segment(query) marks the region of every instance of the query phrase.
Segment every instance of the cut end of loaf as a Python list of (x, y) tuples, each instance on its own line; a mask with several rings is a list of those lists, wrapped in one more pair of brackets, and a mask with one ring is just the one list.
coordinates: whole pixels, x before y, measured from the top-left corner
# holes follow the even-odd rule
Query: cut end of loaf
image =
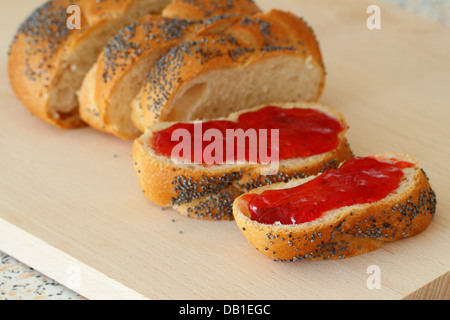
[(175, 121), (179, 119), (193, 120), (226, 116), (230, 113), (254, 107), (272, 101), (316, 101), (320, 95), (323, 79), (322, 71), (318, 68), (310, 68), (304, 58), (287, 55), (278, 57), (269, 58), (253, 64), (245, 68), (213, 70), (205, 73), (184, 87), (168, 106), (166, 112), (162, 114), (162, 118), (168, 121)]
[[(321, 95), (324, 85), (324, 74), (323, 69), (306, 57), (285, 54), (271, 57), (240, 67), (226, 67), (209, 70), (198, 75), (191, 81), (176, 77), (177, 71), (160, 84), (152, 82), (152, 89), (144, 89), (132, 104), (134, 113), (140, 115), (134, 123), (141, 131), (157, 122), (201, 120), (227, 116), (228, 114), (275, 101), (284, 102), (302, 101), (311, 102), (316, 101)], [(186, 84), (180, 86), (176, 94), (171, 95), (162, 87), (163, 83), (169, 83), (172, 89), (176, 85), (171, 83), (179, 81)], [(165, 97), (171, 99), (166, 101)]]

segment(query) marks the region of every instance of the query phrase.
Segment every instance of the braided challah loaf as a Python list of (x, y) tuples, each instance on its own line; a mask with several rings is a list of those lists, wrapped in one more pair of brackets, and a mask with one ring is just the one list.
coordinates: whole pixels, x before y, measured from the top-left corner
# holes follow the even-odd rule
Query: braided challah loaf
[(273, 10), (272, 11), (241, 18), (222, 32), (197, 36), (173, 48), (157, 62), (147, 75), (140, 93), (132, 103), (132, 119), (135, 126), (142, 132), (148, 127), (160, 121), (174, 121), (204, 119), (225, 116), (233, 112), (273, 102), (316, 101), (321, 95), (325, 80), (325, 72), (319, 46), (312, 31), (303, 20), (288, 12)]
[[(23, 104), (37, 117), (59, 128), (77, 128), (85, 125), (80, 116), (77, 94), (86, 75), (95, 63), (110, 38), (122, 28), (149, 15), (161, 15), (164, 9), (169, 17), (178, 16), (189, 20), (206, 18), (215, 14), (232, 13), (240, 14), (245, 13), (252, 14), (260, 11), (252, 0), (197, 0), (193, 1), (177, 0), (51, 0), (36, 9), (21, 25), (11, 45), (9, 55), (9, 76), (12, 87)], [(70, 29), (68, 25), (68, 9), (73, 5), (78, 6), (80, 14), (80, 29)]]
[[(61, 128), (76, 128), (84, 125), (79, 116), (76, 92), (80, 87), (85, 75), (95, 61), (110, 37), (114, 35), (119, 29), (143, 16), (153, 13), (159, 13), (171, 2), (167, 0), (104, 0), (100, 1), (86, 0), (54, 0), (47, 2), (33, 12), (21, 25), (11, 45), (9, 57), (9, 74), (12, 87), (23, 104), (37, 117), (51, 124)], [(67, 9), (72, 3), (80, 8), (80, 29), (69, 29), (67, 25), (68, 16)]]

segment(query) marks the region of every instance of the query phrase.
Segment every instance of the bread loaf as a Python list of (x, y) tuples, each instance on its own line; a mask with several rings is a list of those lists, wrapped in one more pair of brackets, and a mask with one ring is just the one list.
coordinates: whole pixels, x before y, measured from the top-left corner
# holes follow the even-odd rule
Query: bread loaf
[(91, 69), (84, 80), (79, 95), (81, 118), (93, 128), (115, 135), (124, 139), (133, 139), (138, 137), (141, 133), (133, 124), (131, 120), (131, 110), (130, 103), (138, 94), (147, 73), (156, 63), (158, 59), (172, 48), (193, 36), (214, 33), (225, 28), (240, 17), (232, 15), (211, 18), (201, 22), (184, 19), (178, 19), (166, 18), (162, 16), (152, 15), (144, 18), (124, 28), (110, 39), (95, 65)]
[[(169, 4), (171, 0), (104, 0), (100, 1), (86, 0), (54, 0), (47, 2), (32, 13), (20, 27), (10, 48), (9, 61), (9, 76), (12, 87), (23, 104), (37, 117), (55, 126), (62, 128), (76, 128), (84, 125), (80, 118), (78, 110), (78, 102), (76, 94), (80, 87), (84, 76), (94, 63), (110, 37), (125, 25), (137, 20), (141, 17), (153, 13), (159, 13)], [(69, 16), (67, 12), (70, 5), (77, 5), (80, 10), (80, 29), (69, 29), (67, 23)]]
[[(233, 200), (242, 194), (252, 189), (277, 182), (286, 181), (296, 177), (303, 177), (316, 174), (322, 171), (334, 168), (341, 162), (350, 158), (353, 154), (345, 137), (347, 125), (342, 115), (331, 108), (314, 103), (278, 103), (270, 105), (280, 108), (289, 109), (308, 109), (316, 110), (335, 120), (342, 125), (342, 130), (336, 136), (336, 144), (331, 150), (300, 158), (280, 159), (278, 172), (268, 175), (262, 173), (263, 166), (258, 163), (245, 162), (245, 163), (206, 165), (190, 163), (177, 163), (169, 156), (165, 156), (156, 152), (152, 140), (157, 132), (171, 127), (178, 123), (168, 122), (162, 122), (153, 126), (144, 134), (134, 142), (133, 151), (133, 158), (138, 181), (145, 196), (154, 203), (163, 207), (173, 207), (183, 214), (193, 218), (217, 220), (233, 220), (232, 207)], [(241, 114), (259, 111), (264, 107), (256, 107), (251, 109), (234, 113), (225, 118), (217, 119), (221, 120), (236, 121)], [(279, 128), (281, 133), (284, 128)], [(315, 131), (314, 127), (309, 131)]]
[(310, 27), (300, 18), (288, 12), (273, 10), (269, 12), (257, 14), (241, 19), (222, 32), (214, 35), (200, 36), (173, 48), (158, 61), (155, 66), (147, 75), (143, 86), (138, 96), (132, 102), (132, 122), (142, 133), (149, 126), (162, 121), (174, 121), (202, 119), (208, 119), (225, 116), (229, 113), (275, 101), (285, 102), (296, 101), (315, 101), (321, 96), (325, 80), (325, 72), (319, 45)]
[[(406, 161), (413, 165), (402, 169), (403, 176), (397, 188), (382, 199), (374, 202), (351, 205), (337, 208), (323, 213), (319, 218), (296, 224), (262, 223), (254, 219), (248, 205), (252, 199), (247, 195), (241, 196), (235, 200), (233, 210), (235, 219), (240, 229), (247, 239), (258, 251), (275, 260), (292, 261), (307, 259), (322, 260), (348, 258), (375, 250), (386, 242), (396, 241), (416, 235), (426, 229), (435, 214), (436, 196), (424, 172), (410, 155), (387, 153), (370, 156), (381, 161)], [(250, 191), (249, 195), (261, 196), (265, 191), (276, 190), (288, 192), (294, 188), (304, 185), (325, 174), (304, 179), (296, 179), (286, 183), (275, 184)], [(363, 183), (357, 180), (350, 183), (355, 188), (364, 187)], [(298, 194), (297, 199), (301, 200), (302, 194)], [(327, 196), (326, 201), (332, 201)]]
[[(243, 70), (250, 77), (255, 77), (262, 81), (268, 80), (261, 88), (270, 92), (258, 94), (256, 87), (241, 86), (242, 94), (248, 95), (237, 104), (236, 92), (227, 87), (237, 81), (230, 81), (222, 93), (214, 89), (218, 94), (211, 97), (203, 97), (197, 89), (203, 86), (194, 85), (177, 103), (177, 109), (185, 112), (166, 120), (171, 121), (218, 117), (246, 107), (247, 102), (252, 106), (273, 101), (291, 101), (316, 100), (320, 95), (324, 80), (324, 75), (319, 48), (310, 30), (302, 20), (289, 13), (275, 10), (267, 13), (258, 13), (250, 16), (240, 15), (247, 12), (241, 7), (235, 6), (228, 9), (228, 15), (216, 16), (200, 21), (188, 21), (189, 17), (180, 20), (156, 16), (145, 17), (138, 22), (123, 29), (110, 40), (97, 62), (88, 74), (79, 93), (80, 101), (80, 112), (83, 120), (96, 129), (127, 139), (137, 138), (150, 125), (164, 118), (150, 111), (159, 108), (160, 96), (169, 97), (173, 94), (164, 91), (165, 84), (172, 88), (186, 82), (184, 87), (192, 85), (188, 77), (209, 70), (233, 72)], [(253, 72), (251, 68), (259, 68), (266, 58), (273, 73), (270, 77), (260, 78), (261, 74)], [(168, 79), (165, 73), (174, 68), (168, 65), (179, 61), (178, 67), (184, 64), (186, 69), (173, 71), (172, 77), (176, 75), (176, 79)], [(198, 104), (194, 96), (204, 101), (207, 110), (199, 110), (195, 115), (188, 115)], [(211, 85), (230, 80), (214, 74), (207, 82)], [(256, 8), (252, 5), (247, 13), (255, 12)], [(180, 61), (180, 55), (188, 57), (186, 61)], [(177, 17), (181, 17), (183, 10), (179, 10)], [(167, 83), (178, 80), (177, 84)]]

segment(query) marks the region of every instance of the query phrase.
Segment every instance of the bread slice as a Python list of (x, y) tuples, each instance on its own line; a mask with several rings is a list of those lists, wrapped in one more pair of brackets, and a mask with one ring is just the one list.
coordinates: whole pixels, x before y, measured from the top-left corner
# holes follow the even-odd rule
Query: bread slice
[(300, 18), (288, 12), (273, 10), (266, 13), (256, 14), (242, 19), (225, 30), (214, 35), (202, 36), (192, 39), (173, 48), (158, 61), (156, 65), (147, 75), (143, 87), (132, 103), (132, 122), (143, 133), (147, 127), (159, 122), (180, 121), (225, 117), (230, 113), (276, 101), (284, 102), (297, 101), (316, 101), (321, 95), (325, 80), (325, 71), (318, 43), (310, 27)]
[[(84, 125), (80, 118), (78, 111), (78, 101), (76, 93), (79, 89), (85, 75), (95, 62), (99, 54), (111, 36), (124, 26), (146, 15), (153, 13), (159, 13), (172, 1), (168, 0), (105, 0), (101, 1), (85, 0), (72, 1), (68, 0), (55, 0), (47, 2), (32, 13), (20, 27), (11, 46), (9, 56), (9, 75), (11, 84), (18, 97), (29, 110), (39, 118), (55, 126), (62, 128), (76, 128)], [(67, 23), (70, 16), (67, 12), (70, 5), (78, 5), (80, 16), (80, 29), (69, 29)]]
[(233, 15), (215, 17), (200, 22), (181, 19), (166, 18), (162, 16), (150, 15), (122, 29), (110, 39), (97, 61), (88, 73), (79, 92), (80, 110), (81, 118), (93, 128), (119, 137), (123, 139), (135, 139), (142, 133), (133, 124), (131, 120), (131, 110), (130, 103), (136, 96), (141, 88), (147, 73), (156, 63), (159, 58), (175, 46), (196, 35), (214, 33), (225, 28), (232, 23), (241, 18)]
[[(244, 197), (237, 198), (234, 203), (233, 212), (237, 225), (248, 240), (258, 251), (275, 260), (286, 261), (294, 261), (306, 259), (321, 260), (348, 258), (375, 250), (385, 242), (395, 241), (416, 235), (426, 229), (435, 214), (436, 196), (424, 172), (410, 155), (389, 153), (374, 155), (378, 159), (396, 159), (413, 163), (415, 167), (403, 169), (404, 176), (398, 188), (383, 199), (374, 203), (363, 204), (344, 207), (326, 212), (319, 218), (310, 222), (291, 225), (265, 224), (252, 220), (248, 207), (248, 200)], [(250, 191), (249, 193), (260, 194), (266, 190), (287, 189), (302, 185), (316, 177), (312, 176), (305, 179), (296, 179), (286, 183), (275, 184)]]
[[(350, 147), (345, 137), (347, 125), (342, 115), (333, 109), (316, 103), (273, 103), (269, 105), (284, 108), (309, 108), (321, 111), (340, 122), (343, 129), (338, 135), (338, 144), (335, 149), (309, 157), (286, 160), (280, 160), (278, 173), (266, 176), (263, 165), (248, 162), (244, 163), (207, 166), (192, 164), (175, 163), (171, 158), (156, 153), (150, 142), (156, 132), (167, 129), (176, 123), (170, 122), (159, 123), (148, 129), (149, 130), (133, 143), (133, 158), (138, 181), (145, 196), (154, 203), (163, 207), (173, 207), (181, 213), (193, 218), (213, 220), (233, 220), (232, 205), (233, 201), (240, 195), (261, 186), (316, 174), (335, 167), (341, 162), (351, 158), (352, 154)], [(242, 113), (259, 110), (264, 107), (259, 106), (243, 111), (234, 113), (220, 120), (226, 120), (235, 121)]]

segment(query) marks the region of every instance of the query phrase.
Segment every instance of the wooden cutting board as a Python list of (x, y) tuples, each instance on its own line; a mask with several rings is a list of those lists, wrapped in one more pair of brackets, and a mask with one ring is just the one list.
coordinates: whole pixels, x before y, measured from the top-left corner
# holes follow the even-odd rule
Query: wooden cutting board
[[(0, 249), (91, 299), (354, 299), (449, 298), (450, 242), (449, 232), (450, 218), (449, 172), (447, 162), (450, 157), (450, 29), (392, 6), (381, 3), (381, 30), (370, 30), (366, 27), (367, 7), (376, 1), (329, 0), (325, 1), (265, 0), (258, 1), (264, 9), (276, 8), (289, 10), (304, 17), (314, 29), (320, 41), (328, 73), (326, 89), (320, 101), (342, 111), (351, 127), (348, 137), (356, 155), (364, 155), (387, 151), (412, 153), (427, 171), (438, 198), (438, 209), (435, 219), (427, 230), (416, 237), (385, 245), (377, 251), (349, 259), (336, 261), (284, 263), (271, 261), (252, 248), (233, 222), (206, 222), (186, 218), (171, 210), (163, 211), (145, 199), (137, 183), (131, 159), (131, 142), (125, 142), (90, 129), (63, 131), (50, 127), (30, 115), (21, 105), (9, 87), (6, 68), (7, 48), (18, 25), (41, 1), (22, 0), (19, 7), (16, 0), (2, 0), (0, 25), (1, 29), (0, 106)], [(370, 265), (379, 267), (381, 289), (369, 289)]]

